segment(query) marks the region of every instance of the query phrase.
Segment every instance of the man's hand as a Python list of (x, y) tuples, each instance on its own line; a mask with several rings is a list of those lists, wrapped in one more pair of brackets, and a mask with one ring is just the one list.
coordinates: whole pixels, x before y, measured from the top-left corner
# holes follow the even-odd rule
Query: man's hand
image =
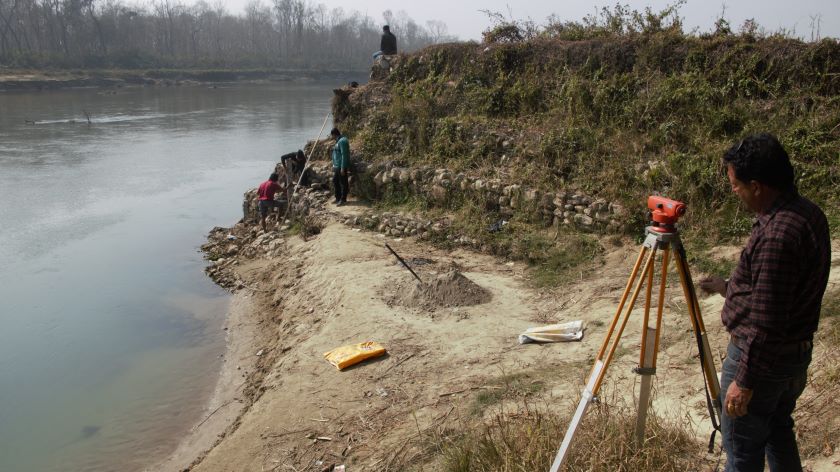
[(748, 405), (751, 400), (753, 393), (752, 389), (741, 389), (734, 380), (729, 386), (725, 397), (724, 406), (727, 414), (731, 417), (735, 418), (743, 416), (747, 414)]
[(726, 293), (726, 282), (723, 278), (715, 276), (702, 279), (699, 283), (700, 289), (707, 293), (716, 293), (720, 295), (725, 297)]
[(347, 169), (341, 169), (341, 174), (342, 176), (346, 176), (347, 174)]

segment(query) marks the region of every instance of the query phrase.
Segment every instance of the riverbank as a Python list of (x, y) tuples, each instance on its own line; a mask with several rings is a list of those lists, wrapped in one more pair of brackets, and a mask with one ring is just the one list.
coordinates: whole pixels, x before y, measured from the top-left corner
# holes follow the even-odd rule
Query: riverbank
[[(304, 240), (297, 224), (262, 233), (254, 224), (215, 229), (204, 248), (211, 260), (208, 273), (223, 286), (250, 300), (250, 323), (260, 326), (260, 337), (250, 344), (250, 352), (262, 352), (248, 380), (247, 405), (211, 450), (197, 459), (188, 469), (198, 471), (249, 470), (329, 470), (341, 464), (350, 470), (446, 470), (440, 439), (505, 419), (524, 418), (538, 410), (565, 415), (577, 398), (593, 354), (603, 337), (639, 247), (628, 238), (599, 237), (604, 252), (595, 269), (556, 289), (537, 289), (531, 284), (528, 266), (464, 249), (442, 250), (417, 237), (391, 237), (342, 224), (363, 217), (372, 209), (355, 201), (340, 209), (327, 204), (329, 191), (307, 192), (311, 231)], [(695, 443), (689, 455), (698, 470), (713, 470), (718, 455), (703, 455), (704, 443), (710, 430), (691, 334), (679, 309), (683, 299), (677, 282), (669, 285), (653, 410), (659, 418), (681, 419)], [(490, 301), (479, 299), (466, 303), (413, 303), (413, 278), (384, 247), (385, 241), (395, 248), (424, 281), (438, 281), (454, 272), (490, 294)], [(637, 361), (637, 339), (629, 334), (618, 351), (608, 378), (610, 404), (632, 402), (636, 376), (627, 374)], [(584, 322), (585, 336), (579, 343), (517, 345), (516, 336), (529, 327), (579, 319)], [(323, 353), (340, 345), (374, 340), (385, 345), (389, 355), (339, 372), (323, 359)], [(728, 337), (716, 320), (724, 299), (714, 296), (701, 299), (713, 352), (723, 353)], [(813, 471), (832, 470), (839, 454), (833, 450), (810, 456), (806, 463)], [(831, 359), (832, 346), (817, 345), (814, 370)], [(814, 383), (802, 401), (810, 405), (824, 393)], [(737, 258), (737, 246), (714, 251), (723, 258)], [(801, 419), (800, 434), (810, 434), (820, 426)], [(638, 316), (628, 324), (628, 333), (638, 332)], [(839, 273), (833, 272), (830, 290), (836, 291)], [(834, 268), (840, 263), (835, 242)]]
[(363, 76), (366, 71), (322, 71), (267, 69), (226, 70), (222, 69), (168, 69), (146, 70), (16, 70), (0, 69), (0, 91), (43, 90), (89, 87), (116, 88), (135, 86), (164, 86), (207, 85), (248, 82), (274, 82), (335, 80), (339, 83), (346, 83), (349, 77)]

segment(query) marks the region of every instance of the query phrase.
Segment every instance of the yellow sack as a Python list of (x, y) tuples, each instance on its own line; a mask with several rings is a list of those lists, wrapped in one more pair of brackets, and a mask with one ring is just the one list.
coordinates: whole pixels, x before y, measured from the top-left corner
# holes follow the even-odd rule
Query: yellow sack
[(367, 359), (384, 355), (386, 352), (385, 348), (376, 342), (370, 341), (362, 343), (343, 346), (332, 350), (324, 354), (325, 359), (340, 370), (358, 363)]

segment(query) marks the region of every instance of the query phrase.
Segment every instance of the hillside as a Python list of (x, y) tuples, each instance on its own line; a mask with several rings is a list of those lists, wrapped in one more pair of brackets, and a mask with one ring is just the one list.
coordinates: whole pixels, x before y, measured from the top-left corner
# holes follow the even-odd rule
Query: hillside
[(746, 134), (768, 131), (778, 136), (794, 160), (800, 192), (828, 209), (833, 228), (840, 226), (840, 195), (835, 191), (840, 179), (840, 44), (831, 39), (811, 44), (779, 37), (759, 38), (747, 35), (688, 36), (678, 31), (660, 31), (572, 41), (542, 37), (527, 41), (439, 45), (400, 58), (387, 79), (337, 95), (334, 110), (338, 125), (345, 131), (364, 160), (410, 167), (429, 165), (486, 179), (497, 178), (512, 184), (528, 185), (544, 192), (572, 191), (618, 203), (633, 210), (632, 233), (640, 231), (645, 222), (644, 197), (655, 192), (686, 202), (690, 209), (682, 227), (698, 240), (710, 243), (728, 242), (749, 232), (749, 216), (740, 211), (719, 169), (722, 152)]

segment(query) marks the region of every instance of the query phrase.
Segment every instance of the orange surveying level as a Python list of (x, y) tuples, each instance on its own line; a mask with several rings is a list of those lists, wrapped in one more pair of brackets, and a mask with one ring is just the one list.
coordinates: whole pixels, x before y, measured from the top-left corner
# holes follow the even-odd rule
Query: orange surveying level
[(648, 207), (651, 211), (651, 226), (653, 231), (662, 232), (666, 232), (670, 229), (674, 229), (677, 222), (678, 218), (684, 215), (686, 211), (686, 206), (684, 203), (659, 196), (648, 196)]
[[(647, 201), (651, 214), (651, 224), (646, 229), (646, 237), (608, 330), (582, 394), (580, 402), (549, 472), (557, 472), (564, 461), (575, 433), (590, 404), (596, 399), (606, 372), (618, 347), (623, 332), (640, 293), (645, 288), (645, 302), (643, 314), (639, 365), (632, 371), (641, 376), (635, 436), (638, 444), (643, 446), (646, 419), (651, 400), (651, 378), (656, 372), (656, 361), (659, 348), (669, 260), (672, 251), (688, 310), (689, 319), (698, 348), (701, 368), (704, 377), (707, 405), (715, 433), (719, 428), (721, 409), (719, 397), (720, 386), (694, 286), (687, 262), (687, 257), (676, 226), (678, 219), (686, 213), (686, 204), (658, 196), (650, 196)], [(655, 273), (654, 269), (657, 251), (661, 251), (661, 271), (655, 321), (650, 316)], [(714, 431), (709, 443), (709, 451), (714, 447)], [(624, 309), (629, 296), (629, 305)]]

